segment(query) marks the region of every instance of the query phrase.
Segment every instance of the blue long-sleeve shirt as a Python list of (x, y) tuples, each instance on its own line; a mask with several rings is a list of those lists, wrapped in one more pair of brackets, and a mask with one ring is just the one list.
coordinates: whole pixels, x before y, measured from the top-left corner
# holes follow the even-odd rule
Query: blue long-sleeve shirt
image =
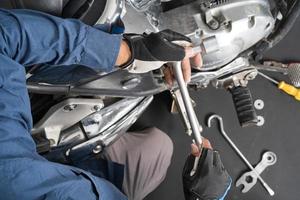
[(32, 119), (28, 94), (26, 87), (25, 72), (24, 66), (45, 63), (52, 65), (60, 65), (81, 64), (97, 70), (108, 71), (112, 70), (119, 51), (121, 36), (109, 34), (92, 27), (83, 24), (76, 20), (65, 20), (37, 12), (22, 10), (0, 10), (0, 199), (7, 200), (13, 199), (34, 200), (38, 199), (57, 200), (68, 199), (89, 200), (99, 199), (103, 200), (126, 199), (124, 195), (110, 183), (105, 180), (79, 169), (47, 161), (36, 152), (35, 144), (30, 134), (32, 126)]

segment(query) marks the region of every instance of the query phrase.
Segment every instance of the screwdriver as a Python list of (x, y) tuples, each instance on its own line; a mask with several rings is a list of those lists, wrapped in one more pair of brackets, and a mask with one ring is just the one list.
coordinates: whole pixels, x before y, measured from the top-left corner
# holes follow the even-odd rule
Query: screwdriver
[(260, 75), (270, 81), (274, 83), (278, 86), (279, 89), (292, 96), (298, 101), (300, 101), (300, 89), (297, 88), (283, 81), (280, 81), (280, 82), (260, 72), (258, 72), (259, 74)]

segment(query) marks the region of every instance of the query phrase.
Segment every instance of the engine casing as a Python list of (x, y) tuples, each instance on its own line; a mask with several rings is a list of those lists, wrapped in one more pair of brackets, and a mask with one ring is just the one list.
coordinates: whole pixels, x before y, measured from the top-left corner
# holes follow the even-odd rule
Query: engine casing
[(195, 2), (175, 9), (162, 14), (161, 17), (161, 25), (160, 29), (169, 28), (190, 36), (196, 45), (202, 43), (207, 51), (207, 53), (203, 55), (204, 64), (202, 68), (203, 71), (212, 70), (224, 66), (234, 59), (241, 53), (253, 46), (260, 41), (268, 37), (273, 30), (275, 25), (275, 19), (272, 15), (270, 5), (268, 0), (216, 0), (206, 1), (200, 0)]

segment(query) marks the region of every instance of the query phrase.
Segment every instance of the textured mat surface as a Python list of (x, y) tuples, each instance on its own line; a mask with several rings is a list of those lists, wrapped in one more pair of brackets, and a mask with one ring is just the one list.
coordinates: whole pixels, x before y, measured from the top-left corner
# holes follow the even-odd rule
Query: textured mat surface
[[(300, 193), (298, 185), (300, 181), (299, 169), (300, 167), (300, 155), (299, 146), (300, 136), (299, 132), (300, 120), (300, 103), (277, 90), (276, 87), (266, 80), (259, 77), (250, 83), (250, 86), (254, 99), (262, 99), (265, 103), (265, 108), (257, 113), (265, 118), (265, 124), (263, 127), (245, 128), (240, 127), (236, 115), (230, 93), (223, 90), (217, 90), (213, 88), (191, 93), (197, 104), (196, 110), (200, 123), (204, 124), (206, 118), (212, 113), (216, 113), (220, 115), (224, 118), (225, 128), (228, 134), (253, 165), (257, 164), (260, 160), (263, 152), (270, 150), (277, 154), (278, 160), (276, 164), (268, 168), (262, 175), (265, 180), (273, 189), (276, 193), (274, 197), (270, 197), (261, 184), (258, 182), (252, 190), (246, 194), (242, 194), (240, 188), (232, 187), (226, 199), (235, 200), (264, 200), (299, 199)], [(181, 171), (186, 157), (189, 151), (190, 138), (184, 134), (184, 130), (179, 118), (180, 117), (169, 114), (170, 104), (170, 96), (166, 93), (156, 96), (155, 100), (140, 120), (140, 122), (160, 128), (169, 134), (174, 143), (175, 147), (172, 165), (165, 180), (158, 189), (148, 196), (146, 200), (159, 200), (163, 199), (184, 200), (182, 189), (181, 176)], [(204, 136), (210, 139), (215, 148), (219, 150), (223, 159), (224, 164), (235, 181), (242, 174), (249, 169), (246, 166), (223, 138), (215, 125), (209, 130), (206, 126), (204, 132)], [(294, 61), (300, 61), (300, 20), (298, 20), (292, 31), (282, 42), (268, 53), (266, 57), (279, 60)], [(140, 18), (130, 14), (126, 19), (127, 28), (132, 31), (141, 31), (131, 27), (139, 23), (139, 28), (146, 28), (145, 22)], [(286, 78), (280, 75), (271, 73), (270, 75), (282, 79)]]

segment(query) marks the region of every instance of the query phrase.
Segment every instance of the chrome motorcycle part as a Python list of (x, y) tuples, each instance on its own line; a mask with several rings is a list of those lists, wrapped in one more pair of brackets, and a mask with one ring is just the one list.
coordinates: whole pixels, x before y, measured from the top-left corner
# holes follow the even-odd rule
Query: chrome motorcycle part
[(154, 31), (158, 32), (159, 28), (158, 27), (160, 23), (159, 17), (162, 11), (161, 4), (161, 0), (127, 0), (128, 4), (132, 7), (138, 12), (143, 12), (147, 18)]
[(188, 91), (186, 83), (185, 83), (183, 75), (181, 66), (181, 62), (177, 62), (173, 64), (174, 73), (177, 81), (182, 98), (187, 115), (193, 132), (196, 143), (200, 150), (201, 152), (202, 146), (202, 138), (201, 133), (203, 130), (203, 129), (198, 120), (194, 109), (190, 99), (191, 99)]
[(213, 86), (214, 86), (217, 88), (227, 88), (240, 87), (245, 87), (248, 85), (248, 81), (255, 79), (258, 73), (258, 72), (253, 66), (252, 68), (248, 67), (250, 68), (243, 71), (228, 75), (223, 78), (219, 78), (212, 81)]
[(240, 124), (242, 127), (246, 127), (256, 125), (258, 121), (256, 112), (254, 108), (253, 103), (252, 96), (249, 88), (247, 87), (234, 87), (228, 90), (232, 93), (232, 96), (233, 100), (238, 117)]
[(258, 120), (256, 125), (260, 127), (264, 125), (265, 124), (265, 120), (263, 116), (257, 116), (257, 120)]
[(189, 84), (191, 85), (195, 85), (199, 88), (204, 88), (208, 86), (212, 81), (217, 81), (220, 77), (224, 77), (227, 75), (235, 74), (242, 71), (251, 69), (252, 71), (253, 67), (250, 64), (247, 58), (239, 57), (225, 66), (217, 70), (213, 71), (209, 71), (197, 72), (192, 74), (191, 82)]
[(81, 120), (81, 123), (84, 130), (88, 138), (92, 138), (98, 135), (98, 134), (102, 134), (103, 132), (114, 124), (115, 124), (119, 121), (131, 111), (138, 106), (138, 105), (145, 98), (139, 97), (141, 98), (126, 98), (118, 101), (104, 108), (100, 111), (92, 114)]
[(106, 3), (104, 10), (100, 18), (97, 22), (96, 24), (111, 24), (115, 22), (119, 17), (123, 17), (125, 14), (126, 13), (125, 2), (124, 0), (107, 0)]
[[(257, 177), (255, 172), (252, 171), (244, 173), (236, 182), (236, 187), (243, 186), (242, 193), (245, 193), (249, 191), (257, 182)], [(263, 171), (268, 167), (273, 165), (277, 162), (277, 158), (276, 154), (270, 151), (264, 153), (260, 162), (256, 165), (255, 170), (258, 174), (262, 174)]]
[(125, 134), (128, 129), (137, 119), (144, 111), (149, 105), (152, 102), (153, 98), (152, 96), (148, 97), (142, 98), (139, 104), (132, 110), (128, 113), (123, 116), (120, 120), (113, 124), (105, 130), (102, 134), (100, 133), (94, 137), (86, 141), (72, 147), (66, 150), (66, 155), (71, 157), (73, 156), (78, 157), (78, 155), (84, 157), (91, 154), (91, 153), (95, 153), (95, 149), (101, 149), (97, 146), (105, 147), (109, 145), (115, 141), (124, 134)]
[(80, 123), (76, 123), (76, 124), (69, 128), (61, 131), (59, 139), (57, 145), (57, 147), (65, 146), (72, 144), (76, 144), (82, 142), (86, 140), (86, 136), (81, 127), (81, 125)]
[(159, 93), (168, 89), (167, 85), (164, 82), (160, 73), (160, 77), (156, 77), (156, 75), (151, 72), (146, 73), (142, 74), (133, 74), (136, 78), (140, 79), (140, 83), (136, 87), (125, 89), (123, 87), (122, 82), (127, 80), (133, 77), (133, 75), (126, 70), (117, 70), (109, 74), (100, 76), (93, 79), (77, 85), (57, 85), (38, 83), (32, 82), (28, 82), (27, 85), (28, 90), (32, 93), (43, 94), (59, 94), (66, 95), (85, 96), (89, 96), (87, 97), (98, 95), (102, 96), (119, 97), (142, 97), (154, 95)]
[(211, 127), (212, 125), (212, 121), (213, 119), (217, 119), (219, 123), (219, 126), (221, 134), (223, 135), (226, 140), (235, 151), (249, 168), (250, 168), (260, 181), (271, 196), (272, 196), (275, 194), (273, 190), (271, 188), (263, 179), (260, 175), (254, 168), (246, 158), (243, 154), (233, 142), (227, 134), (224, 129), (223, 118), (216, 114), (209, 117), (207, 123), (208, 127)]
[(262, 110), (264, 107), (264, 101), (260, 99), (258, 99), (254, 101), (254, 107), (258, 110)]
[(201, 2), (197, 1), (177, 8), (161, 14), (161, 24), (160, 29), (169, 28), (192, 37), (194, 45), (198, 45), (208, 39), (215, 44), (212, 46), (218, 46), (218, 50), (203, 55), (204, 64), (200, 71), (206, 71), (219, 68), (229, 63), (246, 50), (253, 46), (258, 42), (263, 40), (268, 37), (273, 30), (276, 19), (271, 14), (269, 0), (230, 0), (220, 2), (212, 6), (201, 6)]
[(102, 99), (89, 99), (71, 98), (57, 104), (50, 108), (48, 112), (45, 115), (39, 122), (35, 124), (32, 130), (32, 135), (38, 134), (44, 132), (48, 140), (50, 140), (51, 146), (57, 146), (60, 137), (61, 131), (70, 127), (77, 123), (90, 114), (95, 112), (94, 107), (98, 106), (102, 108), (104, 105)]
[(199, 14), (195, 15), (195, 19), (201, 33), (200, 41), (209, 38), (213, 38), (219, 47), (218, 51), (204, 55), (203, 56), (204, 64), (202, 70), (209, 70), (218, 68), (226, 64), (234, 59), (241, 53), (254, 45), (261, 40), (267, 37), (272, 31), (275, 24), (275, 20), (270, 10), (270, 6), (268, 0), (230, 0), (228, 1), (222, 1), (222, 2), (207, 8), (203, 7)]

